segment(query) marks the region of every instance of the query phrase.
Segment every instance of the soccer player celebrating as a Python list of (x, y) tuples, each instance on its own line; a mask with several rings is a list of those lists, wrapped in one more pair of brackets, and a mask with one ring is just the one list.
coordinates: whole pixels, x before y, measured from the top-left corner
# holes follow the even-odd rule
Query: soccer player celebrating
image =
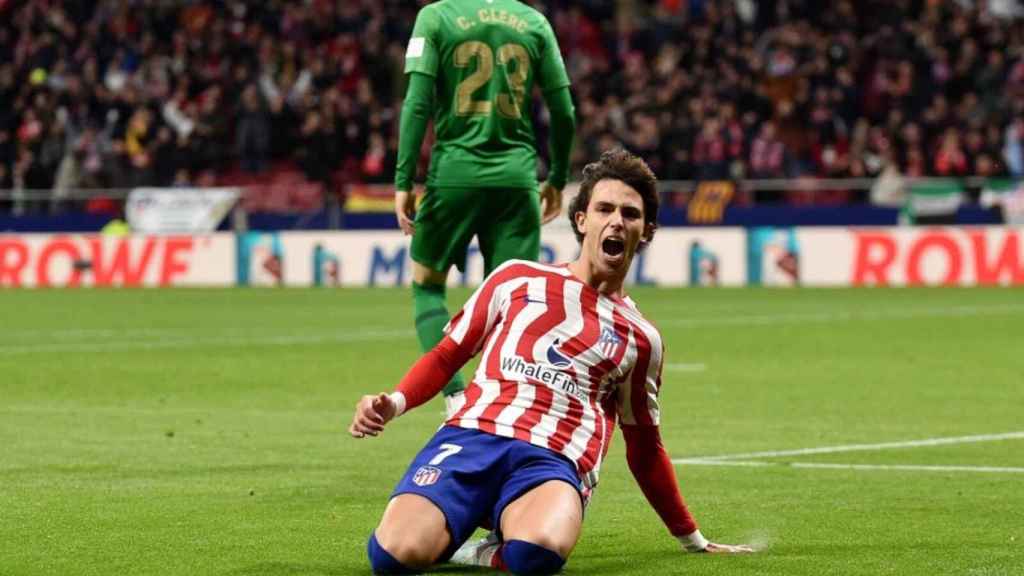
[(372, 570), (381, 574), (408, 574), (450, 558), (479, 524), (490, 523), (498, 530), (491, 545), (479, 544), (473, 555), (477, 562), (517, 574), (553, 574), (561, 568), (579, 538), (584, 506), (595, 486), (616, 419), (624, 433), (629, 467), (645, 497), (687, 551), (733, 553), (753, 551), (748, 547), (714, 544), (703, 538), (678, 489), (674, 469), (660, 439), (658, 397), (663, 356), (661, 336), (624, 293), (623, 284), (635, 253), (653, 239), (659, 203), (655, 176), (641, 159), (618, 149), (585, 168), (579, 194), (570, 206), (570, 219), (582, 248), (576, 261), (556, 267), (518, 260), (504, 263), (487, 278), (447, 327), (443, 340), (413, 366), (392, 393), (364, 396), (357, 405), (349, 431), (356, 438), (378, 435), (389, 421), (428, 400), (475, 354), (482, 353), (480, 365), (466, 393), (466, 401), (416, 457), (395, 490), (379, 524), (367, 543)]
[[(540, 245), (540, 225), (556, 218), (561, 209), (561, 189), (566, 183), (575, 122), (567, 75), (551, 26), (542, 14), (516, 0), (442, 0), (421, 8), (407, 49), (405, 70), (410, 80), (400, 118), (395, 207), (398, 223), (405, 234), (412, 234), (413, 286), (415, 326), (423, 352), (430, 350), (440, 341), (449, 318), (445, 302), (445, 281), (452, 264), (464, 271), (468, 245), (476, 235), (487, 275), (508, 259), (538, 260)], [(531, 118), (531, 99), (534, 86), (539, 86), (550, 113), (550, 170), (538, 196), (535, 139)], [(424, 195), (416, 215), (413, 179), (426, 126), (432, 116), (436, 135)], [(465, 385), (457, 371), (444, 390), (449, 414), (459, 407)]]

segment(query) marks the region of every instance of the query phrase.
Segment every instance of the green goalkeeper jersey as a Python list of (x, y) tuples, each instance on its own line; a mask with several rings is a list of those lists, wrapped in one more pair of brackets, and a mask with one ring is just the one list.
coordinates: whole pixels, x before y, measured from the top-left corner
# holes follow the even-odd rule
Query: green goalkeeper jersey
[(536, 187), (536, 141), (531, 120), (530, 99), (535, 83), (544, 92), (562, 88), (570, 84), (552, 28), (546, 18), (536, 10), (515, 0), (441, 0), (421, 8), (407, 49), (405, 72), (429, 75), (435, 79), (435, 140), (427, 180), (427, 186), (529, 188)]

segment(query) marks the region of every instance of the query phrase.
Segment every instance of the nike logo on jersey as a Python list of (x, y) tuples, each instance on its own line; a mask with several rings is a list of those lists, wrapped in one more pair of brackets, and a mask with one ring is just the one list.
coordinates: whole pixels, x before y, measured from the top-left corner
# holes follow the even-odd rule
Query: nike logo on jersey
[(525, 302), (533, 304), (546, 304), (545, 300), (540, 299), (532, 298), (528, 295), (526, 295), (522, 296), (522, 298)]

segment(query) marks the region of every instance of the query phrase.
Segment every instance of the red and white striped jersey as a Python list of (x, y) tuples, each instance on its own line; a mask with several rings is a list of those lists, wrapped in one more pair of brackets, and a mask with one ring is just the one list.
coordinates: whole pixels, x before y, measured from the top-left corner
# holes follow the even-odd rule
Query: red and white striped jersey
[(562, 454), (576, 465), (586, 495), (596, 485), (600, 466), (617, 420), (630, 425), (658, 425), (659, 417), (658, 397), (664, 348), (658, 330), (641, 315), (630, 299), (606, 296), (577, 279), (566, 267), (515, 260), (504, 263), (488, 277), (444, 330), (453, 341), (475, 354), (482, 351), (479, 367), (467, 389), (465, 404), (445, 423), (523, 440)]

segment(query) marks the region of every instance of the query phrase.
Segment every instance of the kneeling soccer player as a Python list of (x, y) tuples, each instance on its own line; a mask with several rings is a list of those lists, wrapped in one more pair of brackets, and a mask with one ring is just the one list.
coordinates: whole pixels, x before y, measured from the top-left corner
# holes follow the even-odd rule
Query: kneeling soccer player
[(635, 253), (653, 238), (659, 203), (655, 176), (641, 159), (623, 150), (607, 152), (584, 169), (580, 192), (570, 207), (570, 218), (582, 249), (576, 261), (556, 266), (513, 260), (495, 269), (446, 328), (446, 337), (411, 368), (393, 393), (365, 396), (358, 403), (349, 432), (355, 437), (376, 436), (390, 420), (432, 398), (473, 355), (483, 353), (479, 367), (466, 393), (466, 404), (450, 418), (414, 460), (396, 488), (378, 527), (368, 541), (368, 556), (375, 574), (410, 574), (451, 558), (479, 525), (492, 524), (496, 537), (462, 547), (459, 559), (520, 574), (554, 574), (561, 569), (580, 536), (584, 505), (594, 487), (617, 419), (623, 432), (629, 467), (645, 496), (671, 532), (689, 552), (752, 552), (750, 547), (715, 544), (702, 537), (680, 494), (672, 465), (660, 440), (658, 399), (663, 352), (661, 336), (623, 292), (623, 284)]

